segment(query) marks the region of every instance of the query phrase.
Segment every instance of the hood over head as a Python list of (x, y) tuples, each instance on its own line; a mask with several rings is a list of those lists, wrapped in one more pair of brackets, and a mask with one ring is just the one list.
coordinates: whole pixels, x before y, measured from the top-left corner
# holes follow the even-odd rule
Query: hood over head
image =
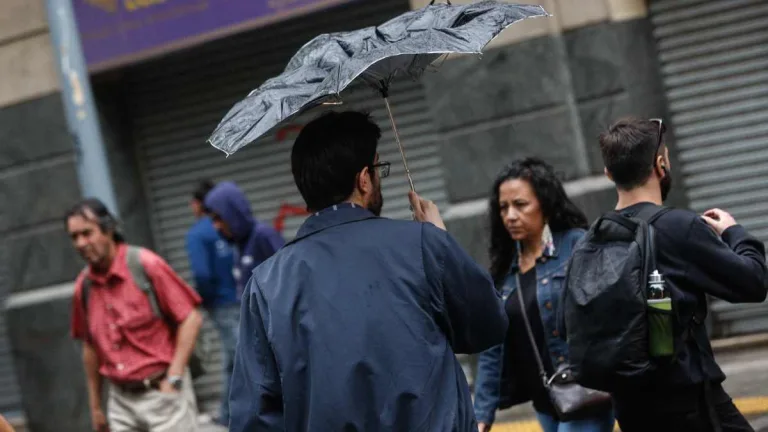
[(227, 224), (235, 241), (243, 241), (248, 238), (255, 222), (250, 205), (244, 193), (232, 182), (221, 182), (206, 195), (205, 202), (205, 208), (219, 216), (223, 222)]

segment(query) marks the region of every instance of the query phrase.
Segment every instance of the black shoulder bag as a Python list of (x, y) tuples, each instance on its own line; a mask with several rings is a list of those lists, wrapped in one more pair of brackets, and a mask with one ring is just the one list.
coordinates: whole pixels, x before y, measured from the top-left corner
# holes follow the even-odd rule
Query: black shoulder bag
[(586, 418), (604, 408), (611, 400), (610, 394), (601, 391), (583, 387), (574, 380), (570, 371), (570, 366), (566, 363), (561, 364), (552, 376), (548, 377), (535, 340), (526, 311), (520, 282), (519, 273), (515, 275), (517, 285), (516, 289), (525, 326), (538, 366), (540, 377), (560, 420), (564, 422)]

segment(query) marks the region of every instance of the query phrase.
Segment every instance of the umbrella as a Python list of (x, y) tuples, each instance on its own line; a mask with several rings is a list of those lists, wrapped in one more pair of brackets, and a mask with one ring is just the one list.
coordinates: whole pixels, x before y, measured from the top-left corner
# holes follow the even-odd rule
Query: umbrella
[(433, 0), (427, 7), (405, 13), (383, 24), (352, 31), (319, 35), (300, 48), (279, 76), (269, 79), (230, 109), (208, 140), (211, 145), (229, 155), (267, 133), (281, 123), (313, 107), (324, 104), (341, 104), (341, 92), (355, 82), (361, 81), (372, 87), (383, 97), (411, 190), (415, 190), (388, 97), (392, 80), (399, 76), (418, 78), (442, 56), (453, 53), (470, 54), (481, 54), (484, 47), (504, 29), (524, 18), (550, 16), (541, 6), (511, 4), (490, 0), (464, 5), (435, 4)]

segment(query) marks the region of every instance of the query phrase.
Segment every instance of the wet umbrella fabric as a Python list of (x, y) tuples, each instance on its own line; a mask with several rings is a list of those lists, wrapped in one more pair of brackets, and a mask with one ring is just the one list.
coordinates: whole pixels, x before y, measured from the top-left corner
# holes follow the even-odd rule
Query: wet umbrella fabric
[(482, 49), (505, 28), (525, 18), (550, 16), (541, 6), (509, 4), (491, 0), (485, 0), (467, 5), (432, 4), (421, 9), (405, 13), (383, 24), (354, 31), (319, 35), (303, 46), (291, 59), (282, 74), (267, 81), (234, 106), (225, 116), (208, 140), (210, 144), (229, 155), (266, 134), (281, 123), (311, 108), (324, 103), (337, 103), (341, 101), (341, 92), (355, 82), (363, 81), (379, 92), (384, 98), (410, 183), (413, 188), (405, 156), (387, 98), (391, 81), (396, 77), (405, 76), (416, 79), (441, 56), (452, 53), (480, 54)]

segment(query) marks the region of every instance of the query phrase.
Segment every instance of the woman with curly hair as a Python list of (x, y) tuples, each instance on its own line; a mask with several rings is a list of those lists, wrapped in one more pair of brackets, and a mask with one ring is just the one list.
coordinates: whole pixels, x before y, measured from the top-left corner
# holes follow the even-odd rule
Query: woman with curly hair
[(502, 295), (509, 320), (509, 327), (504, 343), (480, 354), (475, 385), (475, 410), (480, 432), (489, 431), (494, 420), (496, 410), (531, 401), (543, 430), (547, 432), (607, 432), (613, 430), (614, 418), (610, 402), (571, 421), (561, 422), (542, 382), (537, 351), (547, 375), (551, 376), (559, 367), (567, 366), (568, 352), (566, 342), (560, 337), (556, 317), (568, 260), (576, 243), (584, 234), (587, 223), (586, 217), (569, 198), (551, 166), (539, 159), (530, 158), (516, 161), (502, 169), (493, 185), (490, 202), (490, 247), (491, 273)]

